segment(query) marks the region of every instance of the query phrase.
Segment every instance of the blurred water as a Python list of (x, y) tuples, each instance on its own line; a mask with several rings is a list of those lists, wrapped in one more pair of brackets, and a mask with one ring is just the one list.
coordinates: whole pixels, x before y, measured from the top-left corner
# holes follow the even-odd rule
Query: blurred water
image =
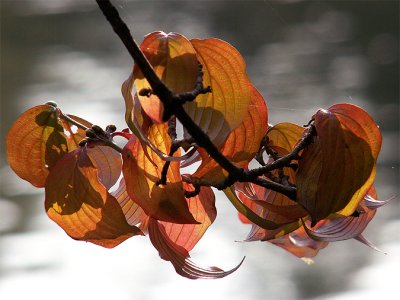
[[(166, 296), (178, 299), (299, 299), (365, 299), (384, 298), (397, 290), (395, 274), (400, 266), (399, 219), (399, 201), (395, 200), (381, 209), (365, 234), (389, 255), (374, 252), (355, 241), (336, 243), (321, 252), (314, 265), (308, 266), (280, 249), (265, 243), (235, 243), (245, 237), (249, 228), (240, 224), (232, 207), (218, 194), (218, 219), (196, 248), (193, 255), (194, 260), (204, 265), (217, 265), (226, 269), (234, 266), (246, 254), (246, 259), (242, 267), (233, 275), (218, 281), (189, 281), (179, 277), (168, 263), (162, 261), (146, 238), (134, 238), (111, 250), (71, 240), (45, 214), (43, 207), (43, 192), (18, 179), (7, 166), (4, 154), (4, 138), (8, 129), (17, 116), (30, 107), (51, 100), (55, 100), (65, 112), (76, 114), (102, 126), (113, 123), (119, 128), (124, 128), (123, 113), (124, 107), (119, 86), (131, 71), (131, 60), (118, 39), (114, 35), (93, 1), (63, 0), (6, 1), (1, 0), (1, 92), (0, 299), (42, 298), (75, 299), (158, 299)], [(286, 121), (305, 124), (317, 109), (338, 102), (350, 102), (360, 105), (370, 112), (383, 131), (384, 140), (376, 184), (379, 195), (384, 198), (399, 194), (399, 91), (398, 44), (399, 5), (397, 1), (166, 1), (137, 1), (115, 0), (117, 6), (139, 42), (146, 33), (158, 30), (180, 32), (190, 38), (211, 36), (221, 38), (233, 44), (245, 57), (250, 77), (267, 100), (271, 124)]]

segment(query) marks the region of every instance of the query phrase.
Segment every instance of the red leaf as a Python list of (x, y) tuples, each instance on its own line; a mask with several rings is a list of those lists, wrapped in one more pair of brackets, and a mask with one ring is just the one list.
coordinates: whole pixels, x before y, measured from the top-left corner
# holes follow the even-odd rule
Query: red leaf
[(46, 197), (45, 204), (46, 211), (49, 217), (65, 230), (66, 233), (75, 239), (89, 242), (109, 248), (114, 247), (133, 235), (143, 234), (138, 228), (127, 223), (121, 208), (116, 199), (110, 195), (105, 186), (100, 182), (98, 169), (95, 166), (101, 164), (96, 160), (100, 157), (94, 154), (96, 148), (89, 150), (85, 148), (79, 148), (69, 153), (59, 160), (50, 173), (46, 182), (45, 193)]
[(210, 279), (222, 278), (234, 272), (239, 268), (243, 261), (243, 259), (238, 266), (228, 271), (224, 271), (217, 267), (213, 267), (203, 268), (198, 266), (191, 261), (188, 251), (183, 247), (173, 242), (169, 237), (165, 230), (164, 226), (157, 221), (151, 218), (149, 225), (149, 236), (152, 243), (159, 252), (160, 257), (165, 260), (170, 261), (173, 265), (177, 273), (184, 277), (191, 279), (197, 279), (201, 278)]
[[(244, 203), (251, 203), (250, 206), (257, 215), (266, 220), (278, 224), (287, 224), (274, 228), (263, 228), (254, 224), (245, 241), (264, 240), (272, 239), (288, 233), (298, 228), (301, 224), (299, 219), (306, 216), (307, 212), (298, 204), (282, 194), (264, 188), (253, 184), (254, 196), (249, 200), (244, 194), (239, 196)], [(288, 154), (295, 146), (302, 136), (304, 129), (297, 125), (289, 123), (280, 123), (268, 130), (268, 146), (275, 150), (281, 156)], [(284, 168), (284, 175), (288, 177), (291, 182), (295, 184), (295, 172), (290, 168)], [(280, 176), (275, 171), (274, 176)]]

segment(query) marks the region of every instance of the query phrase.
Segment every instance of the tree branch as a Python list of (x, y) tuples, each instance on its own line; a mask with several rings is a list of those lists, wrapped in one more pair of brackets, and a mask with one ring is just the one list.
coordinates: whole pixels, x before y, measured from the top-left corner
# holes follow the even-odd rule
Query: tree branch
[[(294, 200), (296, 197), (296, 188), (288, 184), (286, 185), (260, 178), (264, 174), (273, 170), (283, 168), (291, 165), (291, 161), (299, 158), (297, 154), (312, 141), (312, 137), (315, 133), (314, 125), (310, 125), (308, 130), (300, 142), (291, 153), (259, 168), (252, 170), (246, 170), (233, 164), (228, 158), (224, 156), (212, 142), (209, 137), (190, 117), (183, 108), (183, 104), (188, 101), (193, 101), (199, 94), (211, 92), (210, 87), (203, 88), (201, 64), (199, 70), (198, 78), (196, 85), (192, 91), (184, 93), (175, 93), (170, 89), (166, 85), (156, 74), (151, 65), (132, 37), (128, 28), (119, 15), (115, 7), (111, 4), (109, 0), (96, 0), (100, 8), (110, 24), (125, 46), (133, 59), (151, 86), (151, 91), (150, 89), (138, 91), (144, 96), (151, 94), (156, 94), (164, 106), (164, 121), (168, 121), (173, 115), (177, 118), (190, 135), (195, 141), (197, 145), (205, 149), (210, 156), (224, 169), (228, 172), (228, 177), (221, 184), (213, 184), (212, 186), (223, 189), (238, 181), (243, 182), (252, 182), (285, 195)], [(165, 173), (168, 168), (168, 164), (164, 165)], [(160, 183), (162, 183), (166, 176), (163, 176)], [(208, 185), (206, 182), (201, 185)]]

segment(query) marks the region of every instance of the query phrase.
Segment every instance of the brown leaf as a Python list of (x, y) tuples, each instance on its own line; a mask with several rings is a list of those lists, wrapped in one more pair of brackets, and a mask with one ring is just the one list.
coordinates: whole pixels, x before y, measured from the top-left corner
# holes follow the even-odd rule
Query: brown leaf
[(337, 213), (347, 216), (352, 214), (372, 184), (375, 177), (376, 161), (380, 148), (381, 136), (376, 125), (367, 113), (360, 108), (347, 104), (333, 106), (327, 110), (319, 110), (315, 116), (315, 126), (317, 134), (312, 144), (305, 149), (302, 154), (297, 175), (297, 193), (298, 203), (304, 206), (311, 215), (313, 223), (325, 218), (332, 213)]

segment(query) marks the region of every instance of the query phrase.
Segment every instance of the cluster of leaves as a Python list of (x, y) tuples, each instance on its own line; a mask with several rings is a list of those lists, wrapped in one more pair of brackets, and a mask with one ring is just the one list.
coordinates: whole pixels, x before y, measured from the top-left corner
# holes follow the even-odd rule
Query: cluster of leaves
[[(381, 145), (381, 136), (377, 126), (368, 114), (359, 107), (349, 104), (339, 104), (317, 111), (309, 125), (304, 127), (289, 123), (281, 123), (273, 126), (268, 124), (268, 111), (265, 101), (247, 77), (243, 58), (229, 43), (216, 39), (190, 40), (177, 33), (155, 32), (146, 36), (140, 47), (158, 77), (173, 91), (181, 96), (178, 105), (218, 150), (216, 154), (202, 146), (205, 142), (183, 125), (183, 134), (177, 134), (175, 113), (165, 114), (170, 109), (153, 90), (152, 86), (137, 65), (121, 87), (126, 106), (125, 118), (129, 128), (120, 132), (110, 125), (104, 130), (78, 117), (64, 114), (53, 102), (33, 107), (20, 116), (9, 131), (7, 138), (7, 154), (10, 165), (17, 175), (40, 188), (45, 187), (45, 208), (49, 217), (74, 239), (93, 243), (111, 249), (134, 235), (147, 235), (163, 259), (171, 262), (180, 275), (190, 278), (221, 278), (235, 271), (240, 265), (226, 272), (216, 267), (202, 268), (191, 262), (189, 253), (217, 217), (213, 187), (222, 188), (227, 197), (237, 209), (242, 222), (252, 226), (246, 241), (268, 241), (302, 258), (311, 258), (330, 242), (355, 238), (369, 245), (362, 232), (384, 202), (378, 200), (373, 186), (377, 158)], [(240, 171), (236, 179), (220, 159), (221, 155)], [(114, 136), (124, 136), (128, 141), (122, 150), (113, 141)], [(182, 167), (193, 166), (195, 162), (200, 162), (191, 174), (181, 174)], [(195, 86), (196, 92), (193, 101), (186, 101)], [(260, 164), (256, 169), (248, 170), (250, 161)]]

